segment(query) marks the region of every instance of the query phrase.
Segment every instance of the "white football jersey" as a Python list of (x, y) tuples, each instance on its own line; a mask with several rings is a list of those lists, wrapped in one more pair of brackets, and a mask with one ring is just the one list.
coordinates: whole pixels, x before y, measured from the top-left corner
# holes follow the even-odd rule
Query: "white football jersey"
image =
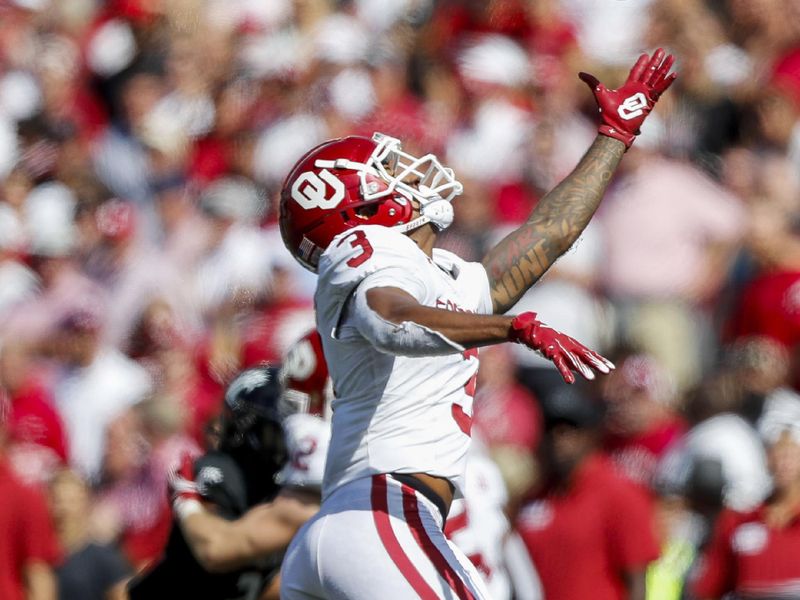
[(482, 575), (492, 598), (496, 600), (511, 598), (511, 585), (504, 563), (504, 548), (510, 525), (503, 511), (508, 500), (505, 484), (498, 468), (485, 452), (481, 444), (474, 442), (469, 455), (464, 496), (452, 502), (444, 530), (446, 536), (461, 549)]
[(421, 472), (449, 479), (459, 490), (463, 489), (466, 458), (469, 446), (473, 398), (478, 362), (477, 350), (432, 357), (406, 357), (382, 353), (362, 336), (348, 318), (348, 302), (357, 288), (394, 287), (403, 289), (425, 306), (487, 314), (492, 312), (488, 278), (482, 264), (465, 262), (450, 252), (435, 249), (432, 260), (407, 236), (393, 229), (373, 225), (354, 228), (336, 237), (320, 259), (318, 284), (315, 296), (317, 323), (334, 388), (332, 435), (323, 488), (323, 498), (343, 483), (380, 473), (408, 473)]
[(277, 476), (276, 480), (281, 486), (310, 488), (319, 490), (322, 485), (325, 463), (330, 441), (330, 424), (321, 418), (310, 414), (298, 413), (287, 417), (283, 422), (288, 454), (287, 462)]

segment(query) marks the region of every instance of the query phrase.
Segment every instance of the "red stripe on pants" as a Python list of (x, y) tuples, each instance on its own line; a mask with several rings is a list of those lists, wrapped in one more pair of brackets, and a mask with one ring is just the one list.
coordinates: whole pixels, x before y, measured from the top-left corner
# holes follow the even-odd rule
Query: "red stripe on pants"
[(391, 526), (388, 508), (386, 475), (374, 475), (372, 481), (371, 502), (373, 517), (379, 537), (390, 557), (417, 594), (424, 600), (439, 600), (439, 597), (423, 578), (402, 548)]
[(415, 491), (404, 483), (402, 487), (404, 513), (406, 521), (420, 547), (435, 567), (439, 574), (444, 578), (460, 600), (475, 600), (474, 596), (463, 581), (431, 539), (423, 524), (419, 513), (419, 509)]
[(469, 525), (468, 515), (466, 508), (460, 513), (453, 517), (448, 517), (444, 530), (445, 535), (450, 539), (456, 533), (464, 529)]

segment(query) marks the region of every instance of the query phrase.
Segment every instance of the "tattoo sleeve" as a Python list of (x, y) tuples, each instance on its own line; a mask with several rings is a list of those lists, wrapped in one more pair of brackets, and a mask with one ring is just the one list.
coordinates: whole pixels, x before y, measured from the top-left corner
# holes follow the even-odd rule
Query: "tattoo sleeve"
[(625, 146), (622, 142), (600, 134), (573, 171), (559, 184), (539, 201), (526, 222), (507, 236), (486, 254), (483, 263), (488, 275), (495, 313), (504, 313), (514, 305), (522, 296), (574, 242), (585, 228), (596, 210), (612, 176), (619, 164), (625, 151)]

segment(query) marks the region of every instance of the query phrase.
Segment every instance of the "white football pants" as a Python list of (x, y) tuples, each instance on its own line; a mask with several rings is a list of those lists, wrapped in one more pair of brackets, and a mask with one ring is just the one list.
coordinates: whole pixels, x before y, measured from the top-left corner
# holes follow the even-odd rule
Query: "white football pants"
[(440, 599), (487, 600), (489, 596), (478, 572), (458, 548), (448, 541), (441, 530), (442, 518), (436, 506), (421, 493), (387, 475), (377, 475), (345, 484), (331, 494), (322, 505), (318, 514), (301, 529), (290, 544), (284, 559), (281, 576), (281, 600), (372, 600)]

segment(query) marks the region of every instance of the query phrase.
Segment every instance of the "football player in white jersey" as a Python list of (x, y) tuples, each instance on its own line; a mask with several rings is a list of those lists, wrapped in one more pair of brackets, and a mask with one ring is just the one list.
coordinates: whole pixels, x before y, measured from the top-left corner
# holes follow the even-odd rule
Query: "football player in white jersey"
[[(482, 575), (493, 598), (500, 600), (510, 598), (512, 594), (512, 584), (505, 566), (508, 536), (512, 534), (504, 511), (507, 500), (505, 484), (498, 469), (488, 456), (484, 445), (476, 440), (472, 441), (465, 479), (464, 497), (454, 500), (450, 508), (444, 534), (459, 547)], [(286, 400), (294, 405), (297, 412), (331, 416), (330, 403), (332, 396), (331, 383), (318, 332), (313, 330), (293, 345), (284, 359), (283, 370), (286, 374)], [(534, 570), (527, 557), (527, 551), (523, 551), (526, 568)]]
[(487, 589), (494, 600), (506, 600), (512, 597), (511, 582), (505, 568), (503, 555), (505, 541), (510, 532), (510, 525), (504, 511), (507, 500), (506, 487), (498, 468), (487, 455), (482, 443), (475, 439), (470, 448), (465, 476), (465, 485), (462, 498), (454, 499), (449, 510), (444, 530), (445, 536), (462, 551), (483, 577)]
[(399, 140), (378, 134), (371, 139), (353, 136), (322, 143), (300, 159), (286, 179), (281, 196), (280, 226), (285, 244), (299, 262), (319, 275), (315, 299), (317, 324), (334, 387), (332, 435), (323, 484), (323, 501), (319, 513), (300, 530), (288, 549), (282, 569), (281, 597), (285, 600), (312, 599), (488, 598), (488, 594), (474, 567), (441, 532), (451, 501), (463, 491), (479, 346), (512, 341), (526, 345), (552, 360), (568, 383), (574, 381), (574, 371), (590, 379), (614, 366), (571, 338), (543, 325), (534, 313), (503, 315), (577, 238), (596, 210), (607, 184), (655, 102), (673, 81), (672, 58), (659, 49), (651, 56), (641, 55), (621, 89), (609, 90), (590, 74), (579, 75), (593, 90), (602, 121), (597, 138), (571, 174), (537, 204), (528, 221), (491, 249), (482, 264), (465, 262), (453, 254), (433, 247), (438, 233), (453, 222), (452, 200), (461, 192), (461, 185), (433, 154), (417, 157), (402, 151)]

